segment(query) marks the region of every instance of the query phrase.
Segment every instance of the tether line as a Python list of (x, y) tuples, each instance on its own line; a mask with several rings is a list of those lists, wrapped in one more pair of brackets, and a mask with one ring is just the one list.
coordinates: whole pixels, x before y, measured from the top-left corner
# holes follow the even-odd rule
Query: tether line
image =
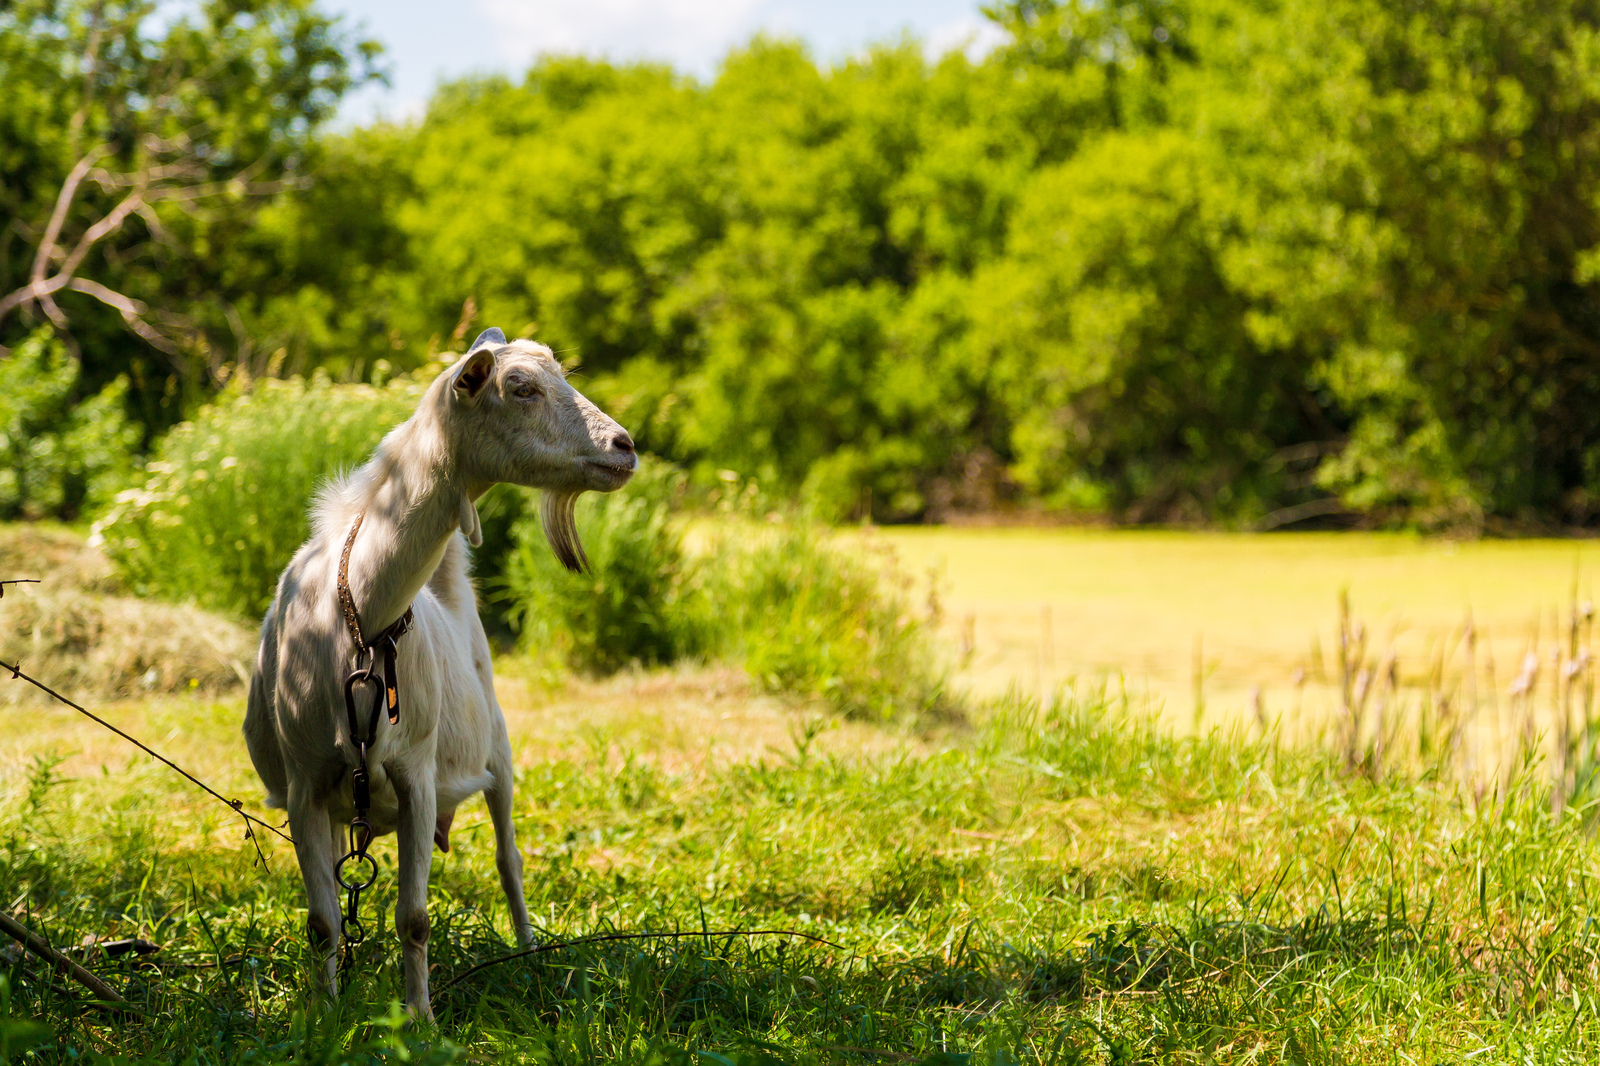
[(9, 670), (12, 678), (26, 681), (58, 701), (111, 731), (165, 765), (228, 807), (247, 822), (246, 835), (255, 845), (260, 856), (259, 844), (255, 839), (251, 825), (267, 829), (292, 845), (294, 839), (278, 828), (244, 811), (242, 800), (230, 800), (161, 754), (106, 720), (99, 717), (21, 670), (20, 664), (10, 664), (0, 661), (0, 669)]

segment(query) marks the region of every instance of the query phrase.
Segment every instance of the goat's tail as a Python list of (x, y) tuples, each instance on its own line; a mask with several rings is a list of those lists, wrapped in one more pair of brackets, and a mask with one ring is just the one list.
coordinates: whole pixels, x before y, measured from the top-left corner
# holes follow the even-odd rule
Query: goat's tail
[(267, 791), (265, 805), (270, 808), (286, 808), (287, 778), (278, 734), (273, 693), (275, 685), (273, 614), (270, 610), (262, 626), (262, 638), (255, 666), (251, 676), (243, 731), (253, 764)]

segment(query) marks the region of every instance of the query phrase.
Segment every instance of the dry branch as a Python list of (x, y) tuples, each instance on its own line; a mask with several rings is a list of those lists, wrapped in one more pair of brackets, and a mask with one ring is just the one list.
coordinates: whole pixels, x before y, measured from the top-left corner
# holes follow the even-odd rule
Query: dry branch
[[(120, 231), (131, 216), (141, 218), (154, 241), (170, 239), (153, 206), (168, 202), (186, 210), (199, 201), (223, 195), (266, 196), (294, 187), (292, 180), (255, 181), (263, 162), (258, 160), (222, 180), (204, 180), (208, 170), (195, 154), (194, 142), (187, 135), (173, 139), (145, 138), (143, 147), (153, 155), (180, 157), (124, 173), (110, 172), (96, 165), (115, 150), (114, 144), (101, 144), (83, 155), (65, 177), (37, 248), (27, 284), (0, 297), (0, 321), (17, 309), (36, 303), (56, 327), (66, 329), (69, 321), (54, 297), (64, 289), (84, 293), (116, 309), (133, 332), (154, 347), (169, 354), (177, 354), (177, 343), (148, 322), (149, 306), (103, 284), (76, 276), (93, 249)], [(91, 224), (68, 251), (62, 240), (63, 229), (85, 181), (92, 181), (104, 191), (127, 190), (126, 194), (107, 212)]]
[(127, 1000), (94, 974), (53, 948), (44, 937), (26, 927), (4, 912), (0, 912), (0, 931), (17, 941), (30, 952), (47, 962), (59, 974), (69, 977), (90, 989), (94, 993), (98, 1006), (108, 1006), (118, 1010), (131, 1010)]

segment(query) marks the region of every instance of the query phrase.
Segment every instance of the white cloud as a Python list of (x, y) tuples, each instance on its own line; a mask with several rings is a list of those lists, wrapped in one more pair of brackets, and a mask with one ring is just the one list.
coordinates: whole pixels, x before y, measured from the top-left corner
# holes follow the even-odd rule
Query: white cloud
[(935, 26), (925, 33), (925, 52), (931, 58), (936, 58), (954, 50), (962, 51), (975, 62), (1006, 41), (1006, 34), (1001, 28), (987, 18), (975, 14)]
[(540, 52), (579, 52), (621, 59), (645, 57), (669, 61), (680, 68), (706, 74), (729, 47), (759, 27), (760, 0), (473, 0), (477, 9), (498, 31), (493, 45), (501, 60), (518, 68)]

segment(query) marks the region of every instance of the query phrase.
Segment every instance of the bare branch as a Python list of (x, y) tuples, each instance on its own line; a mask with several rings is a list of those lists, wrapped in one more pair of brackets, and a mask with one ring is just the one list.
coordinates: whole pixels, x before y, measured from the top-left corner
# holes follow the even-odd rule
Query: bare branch
[(178, 163), (151, 167), (124, 174), (118, 174), (96, 168), (88, 177), (104, 191), (110, 192), (117, 189), (131, 188), (158, 182), (189, 178), (197, 178), (205, 173), (205, 167), (195, 163)]
[(30, 275), (30, 282), (36, 285), (42, 281), (51, 262), (60, 257), (58, 241), (61, 229), (83, 179), (98, 160), (111, 151), (111, 145), (101, 145), (82, 157), (69, 173), (62, 185), (44, 234), (40, 242)]
[(67, 317), (55, 301), (50, 293), (45, 293), (40, 295), (38, 302), (56, 328), (65, 329), (68, 324)]
[(85, 279), (76, 279), (70, 284), (71, 289), (91, 296), (121, 312), (123, 319), (134, 332), (153, 346), (168, 354), (177, 354), (177, 348), (172, 341), (151, 327), (142, 317), (150, 309), (142, 302), (130, 298), (96, 282)]
[(59, 275), (36, 283), (32, 282), (0, 298), (0, 319), (22, 304), (42, 300), (67, 285), (70, 279)]
[(58, 276), (71, 278), (95, 244), (120, 229), (126, 218), (146, 202), (143, 189), (129, 194), (109, 213), (88, 229), (73, 250), (61, 263)]
[[(0, 320), (19, 307), (35, 302), (58, 328), (67, 329), (68, 319), (53, 296), (67, 287), (91, 296), (120, 311), (130, 328), (143, 339), (168, 354), (178, 353), (172, 341), (148, 323), (146, 306), (97, 282), (75, 277), (94, 247), (119, 231), (130, 216), (139, 215), (156, 241), (171, 240), (153, 205), (166, 202), (192, 214), (198, 201), (222, 195), (267, 196), (302, 185), (295, 177), (265, 182), (252, 180), (267, 164), (265, 159), (255, 160), (225, 180), (201, 181), (209, 168), (195, 157), (153, 161), (153, 165), (125, 173), (113, 173), (95, 165), (114, 149), (104, 143), (80, 158), (64, 180), (47, 226), (39, 241), (27, 284), (0, 298)], [(103, 191), (130, 190), (110, 211), (87, 228), (68, 252), (62, 246), (62, 230), (85, 179), (94, 181)], [(191, 153), (194, 142), (186, 132), (170, 139), (147, 135), (140, 143), (155, 156)]]
[(173, 242), (171, 234), (161, 221), (159, 216), (149, 203), (145, 203), (136, 208), (136, 212), (143, 221), (154, 239), (159, 243), (170, 246)]

